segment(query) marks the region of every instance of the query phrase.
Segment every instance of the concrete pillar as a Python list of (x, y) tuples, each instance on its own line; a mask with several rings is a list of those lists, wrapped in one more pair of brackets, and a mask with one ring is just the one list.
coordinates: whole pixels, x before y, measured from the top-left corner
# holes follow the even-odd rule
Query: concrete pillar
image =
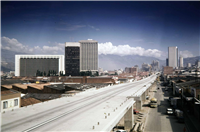
[(124, 124), (125, 130), (129, 130), (132, 129), (134, 122), (133, 110), (133, 106), (131, 106), (124, 116)]
[(145, 92), (140, 96), (142, 97), (142, 101), (145, 101)]
[(134, 99), (136, 102), (136, 110), (141, 110), (142, 108), (142, 104), (141, 97), (134, 97)]

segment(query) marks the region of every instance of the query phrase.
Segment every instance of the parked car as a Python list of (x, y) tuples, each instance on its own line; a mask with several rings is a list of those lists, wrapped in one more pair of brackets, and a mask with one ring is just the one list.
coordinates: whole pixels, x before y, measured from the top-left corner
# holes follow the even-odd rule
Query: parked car
[(172, 115), (173, 113), (173, 109), (172, 108), (168, 108), (167, 107), (166, 112), (168, 115)]
[(177, 116), (177, 113), (181, 111), (179, 109), (175, 109), (174, 111), (174, 115)]
[(133, 109), (134, 114), (138, 114), (140, 112), (135, 109)]
[(125, 130), (115, 130), (117, 131), (113, 131), (116, 132), (128, 132)]

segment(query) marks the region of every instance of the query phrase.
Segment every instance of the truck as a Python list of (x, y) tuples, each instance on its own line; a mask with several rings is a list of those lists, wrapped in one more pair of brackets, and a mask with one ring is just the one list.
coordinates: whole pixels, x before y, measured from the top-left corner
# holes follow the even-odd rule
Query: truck
[(150, 101), (150, 105), (151, 109), (152, 107), (156, 108), (157, 106), (157, 99), (156, 98), (152, 98)]

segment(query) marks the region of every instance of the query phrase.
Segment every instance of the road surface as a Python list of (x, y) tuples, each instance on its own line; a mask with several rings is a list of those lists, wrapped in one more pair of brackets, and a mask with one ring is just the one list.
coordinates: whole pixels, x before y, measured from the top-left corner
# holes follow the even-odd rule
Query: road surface
[(146, 124), (144, 132), (183, 132), (185, 125), (184, 123), (179, 123), (174, 115), (167, 115), (166, 112), (166, 108), (169, 108), (170, 106), (169, 102), (167, 100), (171, 92), (171, 88), (170, 87), (168, 91), (165, 91), (165, 87), (160, 85), (158, 86), (162, 89), (157, 90), (157, 92), (154, 97), (158, 99), (158, 107), (156, 108), (152, 108), (150, 109)]

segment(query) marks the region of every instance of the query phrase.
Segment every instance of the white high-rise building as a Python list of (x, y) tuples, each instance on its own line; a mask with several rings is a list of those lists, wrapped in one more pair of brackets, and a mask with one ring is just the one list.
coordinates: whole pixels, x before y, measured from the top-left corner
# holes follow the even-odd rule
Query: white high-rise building
[(179, 67), (182, 68), (183, 66), (183, 57), (180, 57), (179, 60)]
[(168, 66), (175, 68), (179, 67), (178, 66), (178, 48), (176, 47), (168, 47)]
[(81, 44), (80, 51), (80, 71), (89, 71), (87, 70), (94, 72), (94, 71), (98, 71), (98, 42), (94, 40), (89, 39), (87, 40), (82, 40), (78, 42)]
[(188, 62), (187, 67), (191, 67), (191, 63), (189, 63)]

